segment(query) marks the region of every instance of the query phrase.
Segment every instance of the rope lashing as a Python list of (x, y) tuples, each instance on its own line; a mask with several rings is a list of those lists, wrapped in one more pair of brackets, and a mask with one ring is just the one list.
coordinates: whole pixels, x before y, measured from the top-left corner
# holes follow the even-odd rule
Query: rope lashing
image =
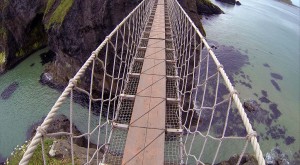
[(36, 130), (38, 132), (43, 136), (46, 136), (47, 135), (47, 131), (43, 128), (44, 127), (38, 126)]
[(256, 135), (258, 135), (256, 131), (253, 131), (249, 133), (246, 137), (246, 138), (249, 142), (251, 138), (256, 137), (258, 136)]
[[(124, 97), (131, 76), (130, 74), (141, 47), (146, 47), (140, 45), (141, 41), (147, 39), (150, 32), (145, 30), (149, 27), (150, 16), (155, 8), (156, 0), (143, 0), (104, 40), (90, 56), (73, 78), (69, 80), (68, 85), (52, 108), (30, 143), (20, 163), (22, 165), (27, 165), (35, 150), (45, 136), (69, 135), (71, 148), (73, 147), (73, 138), (88, 137), (88, 146), (86, 150), (86, 164), (120, 164), (120, 157), (112, 156), (112, 152), (122, 156), (125, 142), (121, 140), (127, 135), (126, 128), (116, 127), (113, 121), (117, 122), (117, 118), (121, 113), (122, 101), (131, 99)], [(220, 155), (229, 153), (219, 153), (224, 146), (223, 141), (227, 139), (241, 139), (245, 140), (244, 147), (240, 153), (239, 163), (246, 151), (249, 142), (252, 146), (259, 165), (264, 165), (264, 159), (256, 138), (257, 134), (253, 129), (238, 97), (238, 93), (234, 88), (225, 72), (224, 67), (218, 60), (212, 49), (189, 17), (176, 0), (158, 0), (165, 8), (165, 17), (170, 22), (165, 25), (169, 30), (167, 42), (171, 42), (173, 48), (165, 51), (173, 54), (175, 75), (179, 78), (175, 82), (176, 98), (168, 98), (166, 103), (177, 104), (177, 116), (180, 130), (176, 128), (179, 139), (169, 141), (165, 140), (165, 143), (176, 143), (176, 147), (170, 145), (164, 147), (172, 154), (165, 156), (165, 160), (171, 159), (170, 164), (192, 164), (189, 162), (197, 162), (203, 165), (207, 158), (206, 148), (210, 148), (209, 141), (213, 140), (218, 145), (214, 155), (210, 152), (208, 157), (214, 157), (210, 164), (218, 164)], [(75, 136), (71, 128), (75, 114), (73, 114), (73, 90), (89, 97), (88, 111), (83, 112), (87, 115), (83, 120), (87, 129), (82, 134)], [(70, 98), (70, 132), (58, 132), (47, 134), (47, 129), (55, 115)], [(236, 136), (229, 136), (225, 134), (228, 125), (233, 119), (229, 117), (232, 112), (240, 114), (233, 117), (240, 117), (248, 135)], [(223, 129), (218, 137), (213, 135), (215, 127), (215, 116), (224, 113)], [(77, 87), (78, 82), (83, 82), (86, 74), (90, 74), (90, 85), (84, 89)], [(101, 88), (97, 89), (101, 96), (93, 93), (94, 84), (100, 84)], [(129, 109), (131, 105), (125, 103), (126, 116), (130, 122)], [(94, 111), (92, 107), (96, 102), (101, 107), (97, 109), (97, 116), (93, 115)], [(198, 129), (203, 123), (204, 118), (207, 125), (205, 132)], [(175, 129), (164, 130), (166, 134), (173, 133)], [(97, 147), (94, 151), (89, 142), (95, 143)], [(75, 164), (74, 153), (72, 148), (72, 164)], [(173, 81), (172, 75), (168, 80)], [(104, 150), (103, 156), (99, 151)], [(108, 91), (109, 95), (103, 95)], [(236, 106), (238, 112), (234, 111)], [(206, 113), (208, 110), (210, 115)]]

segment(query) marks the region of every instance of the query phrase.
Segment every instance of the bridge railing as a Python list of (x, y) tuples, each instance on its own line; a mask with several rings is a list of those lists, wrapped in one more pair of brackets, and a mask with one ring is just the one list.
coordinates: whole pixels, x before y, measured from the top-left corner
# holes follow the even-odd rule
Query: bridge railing
[[(102, 158), (99, 156), (100, 150), (104, 151), (108, 144), (109, 139), (109, 135), (111, 131), (112, 119), (116, 117), (115, 110), (117, 109), (121, 94), (125, 87), (126, 81), (128, 81), (128, 73), (133, 62), (133, 58), (137, 55), (137, 46), (138, 46), (145, 28), (155, 1), (149, 0), (143, 0), (105, 39), (95, 51), (93, 51), (91, 55), (69, 83), (48, 114), (41, 125), (39, 126), (35, 135), (31, 141), (19, 164), (23, 165), (28, 164), (36, 149), (39, 144), (42, 144), (42, 149), (44, 164), (46, 164), (43, 137), (54, 136), (59, 136), (64, 135), (69, 136), (72, 158), (72, 164), (76, 163), (75, 162), (73, 147), (74, 139), (83, 137), (83, 136), (87, 138), (87, 149), (86, 164), (93, 163), (99, 163)], [(73, 98), (75, 93), (85, 95), (89, 98), (88, 106), (87, 131), (80, 135), (75, 135), (72, 130), (73, 120)], [(70, 103), (70, 132), (47, 133), (47, 129), (55, 116), (63, 105), (69, 101)], [(99, 117), (98, 121), (96, 125), (91, 125), (91, 118), (93, 113), (98, 113)], [(97, 137), (93, 139), (93, 143), (97, 145), (96, 149), (91, 153), (90, 147), (91, 137)], [(101, 88), (101, 93), (97, 92)], [(88, 76), (89, 80), (86, 80)]]
[(238, 165), (246, 151), (249, 141), (253, 148), (257, 160), (260, 165), (264, 165), (265, 163), (262, 152), (256, 137), (256, 133), (253, 129), (242, 105), (237, 92), (234, 88), (225, 72), (223, 67), (217, 58), (212, 49), (193, 22), (180, 5), (177, 0), (166, 0), (168, 12), (170, 19), (171, 31), (173, 40), (174, 52), (174, 58), (176, 62), (176, 70), (179, 77), (177, 82), (179, 103), (179, 112), (184, 134), (181, 141), (183, 164), (202, 164), (206, 163), (215, 164), (228, 159), (235, 154), (239, 154)]

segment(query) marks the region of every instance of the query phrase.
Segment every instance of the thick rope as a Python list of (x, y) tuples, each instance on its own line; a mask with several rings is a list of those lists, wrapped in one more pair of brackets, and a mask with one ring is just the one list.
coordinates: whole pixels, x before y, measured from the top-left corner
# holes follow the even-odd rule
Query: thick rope
[[(226, 87), (228, 88), (231, 96), (237, 108), (247, 132), (248, 132), (248, 135), (250, 135), (254, 132), (252, 127), (241, 103), (237, 95), (238, 93), (237, 92), (232, 85), (226, 73), (225, 72), (223, 67), (218, 60), (216, 56), (207, 42), (200, 32), (191, 19), (183, 9), (180, 5), (177, 0), (168, 0), (169, 13), (170, 13), (175, 15), (174, 20), (180, 22), (180, 24), (178, 27), (175, 22), (173, 25), (176, 28), (173, 28), (173, 29), (182, 35), (181, 37), (179, 42), (183, 45), (185, 45), (185, 49), (187, 49), (188, 41), (188, 36), (186, 37), (182, 37), (182, 36), (187, 35), (187, 34), (189, 30), (189, 26), (192, 26), (194, 30), (200, 38), (201, 40), (201, 45), (203, 43), (207, 50), (209, 55), (213, 60), (218, 70), (225, 82)], [(256, 136), (249, 136), (250, 137), (248, 138), (252, 145), (255, 153), (255, 156), (259, 164), (260, 165), (265, 165), (265, 161), (263, 157), (263, 155), (258, 142)], [(201, 108), (202, 106), (203, 108), (203, 104), (206, 88), (206, 81), (205, 82), (204, 91)], [(188, 54), (187, 50), (183, 50), (178, 54), (180, 55), (184, 54), (182, 55)], [(182, 58), (183, 61), (179, 63), (179, 66), (182, 66), (183, 63), (190, 60), (185, 59), (184, 61)], [(189, 154), (191, 151), (191, 147), (190, 150), (186, 153), (184, 154), (191, 155)], [(195, 137), (193, 137), (191, 145), (193, 142), (194, 138)], [(181, 45), (177, 48), (181, 49)], [(201, 112), (200, 110), (200, 116), (201, 114), (202, 110)], [(208, 77), (205, 79), (208, 80)], [(204, 146), (206, 141), (205, 139)], [(208, 61), (208, 57), (207, 55), (207, 59)], [(182, 75), (179, 76), (182, 77)], [(179, 13), (184, 13), (182, 14)], [(187, 68), (186, 66), (185, 69)], [(207, 75), (207, 70), (206, 73)], [(201, 158), (201, 153), (200, 156)]]
[[(97, 160), (97, 164), (99, 163), (98, 154), (101, 148), (111, 143), (111, 139), (113, 128), (110, 127), (112, 123), (109, 119), (107, 114), (105, 123), (101, 122), (102, 111), (105, 101), (109, 101), (108, 114), (112, 111), (109, 105), (114, 105), (115, 110), (120, 107), (120, 102), (118, 89), (123, 90), (128, 82), (128, 74), (133, 64), (133, 59), (137, 52), (138, 45), (143, 31), (147, 23), (146, 19), (141, 18), (148, 18), (153, 4), (153, 0), (144, 0), (110, 33), (100, 45), (91, 55), (69, 83), (50, 111), (42, 124), (38, 127), (37, 131), (19, 164), (24, 165), (28, 163), (39, 143), (43, 146), (42, 137), (49, 136), (68, 135), (71, 139), (72, 164), (74, 164), (73, 139), (87, 136), (89, 141), (92, 134), (98, 131), (97, 149), (90, 158), (89, 148), (87, 151), (87, 160), (86, 164), (91, 164), (95, 156)], [(183, 103), (178, 103), (179, 107), (179, 114), (192, 112), (192, 119), (194, 116), (194, 112), (199, 112), (200, 117), (204, 109), (211, 110), (212, 114), (209, 121), (208, 131), (205, 135), (198, 131), (191, 131), (191, 120), (184, 120), (190, 122), (188, 129), (185, 125), (189, 123), (182, 123), (180, 117), (180, 124), (188, 133), (184, 141), (181, 135), (180, 146), (180, 157), (182, 164), (184, 156), (187, 156), (185, 163), (188, 164), (190, 156), (199, 163), (204, 163), (200, 160), (203, 155), (208, 137), (219, 142), (218, 146), (212, 162), (216, 161), (223, 139), (247, 139), (243, 149), (240, 155), (239, 162), (244, 154), (249, 141), (252, 145), (257, 159), (260, 165), (265, 165), (263, 156), (256, 138), (256, 134), (253, 130), (248, 118), (238, 97), (238, 93), (233, 87), (224, 70), (224, 67), (220, 63), (204, 38), (189, 17), (176, 0), (168, 0), (168, 13), (174, 17), (170, 21), (172, 34), (175, 39), (173, 46), (177, 49), (174, 55), (174, 59), (177, 65), (175, 71), (178, 77), (177, 86), (183, 80), (182, 86), (177, 90), (177, 94)], [(88, 132), (78, 136), (74, 136), (72, 131), (73, 101), (73, 91), (74, 89), (89, 96), (89, 109)], [(49, 134), (46, 131), (60, 107), (67, 99), (69, 95), (70, 97), (70, 132), (60, 132)], [(232, 100), (237, 107), (248, 134), (246, 137), (224, 137), (227, 125), (228, 118)], [(222, 137), (218, 138), (209, 135), (212, 125), (213, 115), (217, 106), (225, 102), (228, 102), (227, 114)], [(101, 98), (93, 98), (92, 91), (95, 61), (99, 63), (103, 70), (102, 94)], [(217, 81), (214, 103), (212, 107), (205, 107), (204, 102), (206, 93), (209, 88), (207, 82), (216, 77)], [(101, 101), (101, 106), (98, 125), (92, 130), (90, 126), (91, 120), (91, 105), (92, 101)], [(192, 145), (188, 148), (187, 144), (188, 136), (192, 136), (191, 145), (199, 135), (205, 139), (203, 146), (199, 155), (192, 155)], [(87, 91), (76, 86), (78, 81), (80, 80), (86, 71), (92, 64), (90, 91)], [(229, 92), (229, 97), (221, 102), (217, 102), (219, 78), (222, 77)], [(196, 105), (197, 87), (204, 87), (204, 95), (198, 109)], [(107, 79), (111, 79), (109, 99), (104, 100), (104, 83)], [(112, 74), (107, 74), (108, 57), (108, 53), (114, 53)], [(204, 83), (200, 84), (199, 79), (201, 68), (203, 64), (208, 65), (204, 71), (206, 75)], [(214, 74), (208, 77), (209, 68), (209, 64), (212, 59), (218, 71)], [(116, 59), (120, 60), (121, 66), (124, 64), (125, 73), (118, 72), (115, 67)], [(117, 81), (117, 87), (114, 93), (118, 93), (117, 97), (112, 98), (114, 81)], [(103, 48), (106, 52), (104, 62), (98, 56)], [(192, 77), (193, 80), (191, 84), (192, 89), (187, 89), (188, 77)], [(183, 109), (184, 100), (190, 100), (187, 109)], [(202, 44), (207, 50), (207, 55), (202, 55)], [(122, 52), (124, 57), (118, 53), (118, 47), (122, 46)], [(100, 137), (105, 139), (105, 143), (100, 145)], [(196, 65), (196, 59), (199, 55), (199, 63)], [(199, 116), (196, 128), (198, 128), (200, 121)], [(196, 90), (195, 100), (192, 98), (195, 90)], [(199, 45), (192, 45), (192, 41), (194, 43), (200, 42)], [(115, 119), (118, 115), (118, 111), (113, 116)], [(123, 53), (123, 46), (126, 46), (126, 51)], [(114, 52), (108, 52), (110, 46)], [(118, 43), (121, 36), (122, 44)], [(105, 152), (102, 163), (105, 162)], [(199, 54), (195, 51), (199, 49)], [(193, 66), (192, 71), (189, 66)], [(104, 133), (101, 128), (105, 128)], [(177, 69), (181, 69), (179, 73)], [(201, 39), (197, 40), (198, 36)]]
[[(36, 133), (23, 156), (19, 164), (21, 165), (25, 165), (29, 163), (29, 161), (42, 138), (44, 136), (47, 134), (46, 130), (49, 126), (57, 112), (68, 97), (75, 86), (80, 79), (84, 74), (87, 69), (97, 57), (100, 51), (108, 44), (112, 37), (114, 35), (119, 31), (121, 27), (126, 25), (138, 10), (142, 10), (140, 9), (146, 10), (146, 2), (149, 2), (149, 0), (143, 0), (140, 4), (133, 9), (123, 20), (105, 39), (99, 46), (96, 50), (92, 52), (91, 56), (88, 59), (76, 74), (73, 79), (71, 79), (68, 85), (62, 93), (44, 120), (42, 124), (38, 128)], [(73, 152), (72, 154), (72, 160), (74, 164), (73, 157)], [(91, 132), (87, 135), (90, 136)], [(70, 137), (72, 133), (72, 131), (71, 130)], [(67, 134), (65, 133), (60, 133), (63, 134)], [(72, 105), (71, 108), (73, 108)], [(96, 130), (92, 131), (93, 132)]]

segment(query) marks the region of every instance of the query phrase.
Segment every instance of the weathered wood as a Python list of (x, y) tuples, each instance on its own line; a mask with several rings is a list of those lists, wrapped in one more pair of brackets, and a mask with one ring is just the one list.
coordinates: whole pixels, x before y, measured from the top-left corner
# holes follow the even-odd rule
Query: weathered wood
[(164, 150), (165, 128), (166, 95), (166, 78), (165, 39), (164, 1), (165, 0), (159, 0), (152, 26), (143, 64), (136, 96), (129, 128), (123, 157), (122, 164), (137, 165), (164, 164)]

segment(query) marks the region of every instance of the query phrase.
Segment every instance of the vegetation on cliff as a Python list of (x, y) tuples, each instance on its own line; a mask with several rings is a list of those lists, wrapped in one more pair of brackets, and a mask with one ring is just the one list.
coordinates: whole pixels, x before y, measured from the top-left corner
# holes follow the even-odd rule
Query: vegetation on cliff
[[(72, 160), (70, 159), (61, 159), (51, 158), (48, 153), (50, 151), (52, 144), (53, 146), (54, 139), (49, 138), (45, 138), (47, 139), (44, 139), (44, 145), (46, 161), (47, 164), (55, 165), (68, 164), (72, 164)], [(11, 165), (10, 164), (14, 165), (19, 164), (27, 148), (29, 143), (26, 143), (21, 146), (16, 148), (15, 147), (15, 151), (11, 154), (11, 156), (6, 162), (7, 165)], [(35, 164), (42, 163), (43, 161), (43, 157), (42, 148), (41, 144), (39, 144), (29, 162), (29, 164)]]
[[(53, 13), (52, 13), (50, 18), (48, 22), (45, 27), (46, 27), (47, 31), (49, 29), (51, 25), (58, 24), (56, 25), (61, 25), (65, 18), (65, 17), (69, 11), (72, 6), (74, 2), (74, 0), (61, 0), (59, 5), (56, 8)], [(47, 14), (51, 8), (52, 8), (55, 1), (56, 0), (49, 0), (47, 4), (47, 5), (46, 9), (45, 14)]]
[(4, 52), (0, 52), (0, 65), (5, 63), (6, 59), (5, 53)]

